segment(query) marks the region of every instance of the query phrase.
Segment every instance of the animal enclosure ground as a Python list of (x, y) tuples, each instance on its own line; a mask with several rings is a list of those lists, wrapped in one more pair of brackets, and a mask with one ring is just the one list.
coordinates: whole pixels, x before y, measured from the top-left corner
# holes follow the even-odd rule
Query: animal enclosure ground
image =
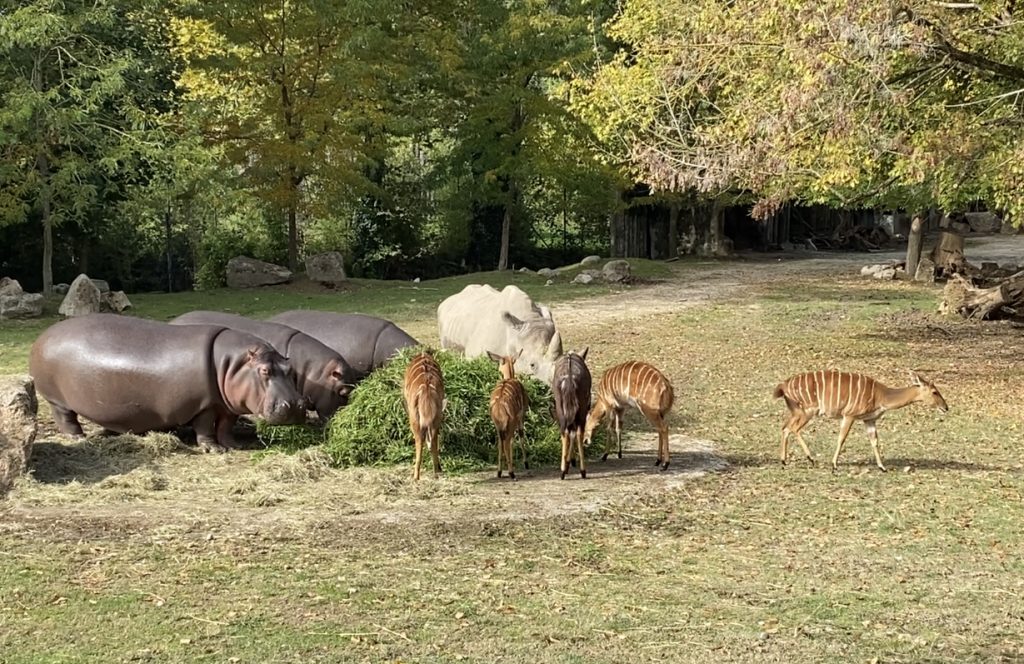
[[(569, 348), (587, 346), (594, 371), (634, 357), (659, 365), (675, 383), (677, 402), (671, 422), (673, 463), (668, 473), (655, 472), (653, 432), (633, 416), (625, 459), (590, 462), (591, 479), (558, 481), (555, 468), (541, 468), (516, 483), (495, 480), (492, 471), (413, 484), (407, 467), (333, 470), (315, 449), (296, 455), (237, 453), (219, 457), (190, 454), (168, 436), (92, 438), (76, 445), (43, 434), (33, 461), (33, 472), (0, 507), (0, 651), (4, 662), (102, 661), (323, 662), (919, 661), (1018, 661), (1024, 659), (1024, 463), (1024, 394), (1020, 389), (1024, 332), (1008, 323), (984, 324), (941, 318), (934, 313), (940, 288), (855, 277), (864, 254), (800, 259), (680, 263), (654, 267), (656, 283), (601, 291), (517, 279), (538, 300), (549, 301)], [(854, 427), (835, 477), (825, 468), (839, 427), (833, 421), (815, 420), (806, 437), (820, 465), (777, 463), (784, 406), (770, 397), (775, 384), (792, 373), (821, 366), (868, 372), (888, 384), (902, 383), (909, 367), (936, 381), (951, 409), (945, 416), (913, 406), (883, 417), (878, 430), (890, 473), (875, 471), (862, 425)], [(380, 311), (426, 342), (437, 341), (430, 308), (462, 283), (424, 283), (418, 292), (385, 285)], [(139, 314), (165, 318), (198, 304), (255, 313), (293, 307), (295, 297), (261, 293), (141, 297)], [(7, 370), (19, 370), (31, 336), (18, 326), (0, 328)], [(345, 311), (346, 295), (315, 294), (314, 304)], [(354, 295), (358, 309), (372, 314), (374, 283)]]

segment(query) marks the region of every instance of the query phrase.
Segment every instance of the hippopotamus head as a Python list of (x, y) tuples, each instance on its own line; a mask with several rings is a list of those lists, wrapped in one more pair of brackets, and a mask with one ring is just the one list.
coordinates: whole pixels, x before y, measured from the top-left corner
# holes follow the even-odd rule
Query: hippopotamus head
[(318, 389), (311, 390), (307, 388), (306, 392), (310, 407), (315, 410), (324, 419), (331, 417), (337, 410), (346, 405), (355, 384), (355, 375), (350, 366), (340, 358), (328, 361), (324, 366), (322, 376), (317, 382)]
[(222, 390), (226, 403), (240, 413), (250, 413), (274, 425), (304, 423), (307, 401), (297, 390), (295, 373), (287, 359), (266, 343), (254, 343), (249, 345), (240, 362), (232, 362), (232, 367), (225, 373)]

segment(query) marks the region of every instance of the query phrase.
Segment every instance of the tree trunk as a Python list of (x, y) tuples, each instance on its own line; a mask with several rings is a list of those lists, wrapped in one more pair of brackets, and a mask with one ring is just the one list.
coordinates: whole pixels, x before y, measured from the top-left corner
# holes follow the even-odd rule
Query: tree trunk
[(991, 288), (978, 288), (971, 285), (970, 281), (959, 274), (954, 274), (946, 285), (940, 309), (942, 313), (955, 313), (966, 318), (986, 319), (1008, 314), (1012, 315), (1024, 310), (1024, 271), (1020, 271)]
[(288, 221), (288, 255), (289, 269), (293, 272), (297, 272), (299, 267), (298, 256), (297, 210), (297, 202), (294, 198), (289, 202), (287, 211)]
[(906, 258), (906, 272), (911, 278), (915, 278), (921, 255), (924, 222), (921, 215), (919, 214), (913, 218), (910, 229)]
[(509, 183), (509, 196), (505, 206), (502, 223), (499, 258), (497, 270), (502, 272), (508, 268), (510, 236), (510, 230), (512, 218), (512, 212), (515, 199), (515, 184)]
[(41, 205), (41, 211), (43, 230), (42, 292), (47, 295), (53, 292), (52, 258), (53, 254), (52, 212), (51, 207), (52, 190), (48, 158), (41, 150), (37, 157), (37, 166), (42, 180)]
[(967, 274), (971, 271), (971, 267), (967, 262), (964, 253), (964, 236), (949, 230), (942, 230), (938, 242), (931, 252), (930, 257), (935, 264), (937, 270), (947, 277), (954, 274)]
[(170, 207), (168, 207), (164, 216), (166, 257), (167, 277), (167, 293), (173, 293), (173, 273), (172, 250), (171, 244), (172, 240), (172, 223)]
[(668, 255), (669, 259), (678, 257), (679, 240), (678, 231), (678, 223), (680, 210), (680, 206), (678, 202), (673, 201), (670, 207), (668, 237)]

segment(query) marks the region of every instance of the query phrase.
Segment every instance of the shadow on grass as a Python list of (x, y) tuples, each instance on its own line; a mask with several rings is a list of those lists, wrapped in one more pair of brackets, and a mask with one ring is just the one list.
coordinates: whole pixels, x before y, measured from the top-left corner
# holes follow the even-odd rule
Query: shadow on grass
[(29, 468), (35, 480), (47, 484), (67, 484), (73, 482), (88, 484), (98, 483), (111, 476), (128, 473), (157, 459), (175, 453), (196, 453), (194, 448), (187, 448), (172, 434), (161, 433), (142, 437), (127, 435), (104, 436), (96, 435), (78, 441), (70, 440), (63, 442), (51, 440), (34, 443)]
[[(889, 473), (900, 473), (908, 466), (913, 470), (940, 470), (972, 473), (977, 472), (996, 472), (1017, 475), (1024, 474), (1024, 470), (1010, 467), (1004, 467), (961, 461), (936, 459), (901, 457), (883, 458)], [(727, 454), (722, 457), (728, 465), (728, 469), (757, 468), (800, 469), (819, 470), (826, 474), (831, 474), (831, 457), (816, 457), (816, 463), (812, 465), (801, 455), (792, 456), (792, 450), (789, 462), (784, 467), (777, 456), (748, 454)], [(866, 469), (878, 472), (873, 460), (869, 458), (863, 460), (855, 459), (845, 460), (841, 457), (837, 473), (842, 474), (852, 469)]]

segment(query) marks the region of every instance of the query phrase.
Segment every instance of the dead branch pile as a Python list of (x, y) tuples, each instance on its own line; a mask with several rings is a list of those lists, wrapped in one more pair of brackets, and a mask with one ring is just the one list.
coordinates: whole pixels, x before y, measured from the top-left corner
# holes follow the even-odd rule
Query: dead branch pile
[(987, 319), (1019, 317), (1024, 314), (1024, 270), (1017, 271), (1007, 276), (995, 276), (1005, 274), (1006, 268), (1001, 268), (993, 263), (987, 263), (988, 268), (989, 276), (980, 275), (973, 277), (966, 277), (960, 274), (953, 274), (945, 286), (939, 309), (943, 314), (956, 314), (969, 319)]

